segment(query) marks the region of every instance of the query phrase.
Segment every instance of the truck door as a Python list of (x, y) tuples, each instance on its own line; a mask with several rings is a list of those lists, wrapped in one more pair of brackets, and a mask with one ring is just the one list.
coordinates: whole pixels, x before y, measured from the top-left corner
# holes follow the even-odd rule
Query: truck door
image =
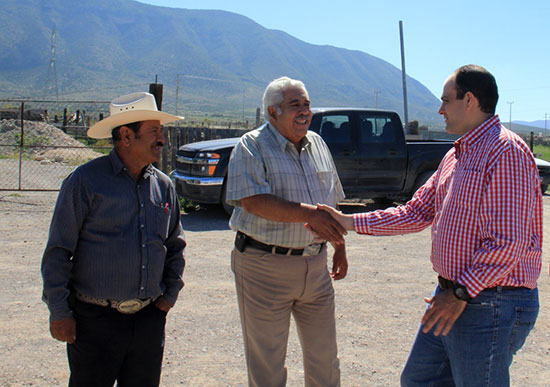
[(316, 113), (313, 117), (312, 122), (309, 129), (314, 131), (321, 135), (328, 146), (331, 152), (334, 161), (342, 184), (347, 195), (349, 187), (353, 187), (356, 183), (356, 172), (357, 168), (356, 163), (357, 148), (356, 141), (356, 134), (351, 125), (350, 114), (347, 112), (325, 112), (323, 113)]
[(357, 112), (358, 128), (358, 180), (357, 185), (359, 190), (364, 193), (371, 191), (383, 192), (400, 191), (403, 187), (407, 169), (407, 146), (398, 116), (390, 113), (380, 112)]

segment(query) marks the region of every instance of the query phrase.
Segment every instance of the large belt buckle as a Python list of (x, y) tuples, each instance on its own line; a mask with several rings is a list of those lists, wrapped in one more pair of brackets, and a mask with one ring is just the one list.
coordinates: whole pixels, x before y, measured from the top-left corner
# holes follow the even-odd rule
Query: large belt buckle
[(140, 310), (150, 302), (146, 302), (139, 299), (129, 299), (131, 300), (120, 301), (122, 302), (113, 303), (113, 305), (118, 312), (125, 314), (132, 314), (137, 312)]

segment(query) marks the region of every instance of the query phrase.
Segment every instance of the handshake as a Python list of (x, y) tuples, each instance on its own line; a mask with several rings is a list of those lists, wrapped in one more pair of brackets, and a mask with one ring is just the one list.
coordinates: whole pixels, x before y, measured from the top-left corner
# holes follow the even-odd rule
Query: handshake
[(354, 230), (354, 226), (353, 215), (344, 214), (332, 207), (322, 204), (318, 204), (315, 206), (311, 206), (311, 215), (305, 225), (305, 227), (317, 237), (335, 244), (344, 244), (344, 235), (346, 235), (348, 230)]

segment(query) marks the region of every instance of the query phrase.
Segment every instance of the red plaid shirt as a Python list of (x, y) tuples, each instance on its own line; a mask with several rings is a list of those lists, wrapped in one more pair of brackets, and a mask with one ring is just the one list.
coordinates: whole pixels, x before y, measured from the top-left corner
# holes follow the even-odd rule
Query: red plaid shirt
[(541, 268), (542, 236), (542, 198), (539, 175), (533, 155), (521, 138), (501, 125), (498, 115), (493, 117), (462, 136), (445, 156), (436, 172), (415, 194), (413, 198), (403, 206), (354, 215), (355, 229), (358, 233), (376, 235), (394, 235), (417, 232), (432, 225), (432, 241), (431, 260), (434, 270), (444, 278), (455, 281), (466, 286), (470, 295), (474, 297), (484, 289), (499, 285), (535, 288)]

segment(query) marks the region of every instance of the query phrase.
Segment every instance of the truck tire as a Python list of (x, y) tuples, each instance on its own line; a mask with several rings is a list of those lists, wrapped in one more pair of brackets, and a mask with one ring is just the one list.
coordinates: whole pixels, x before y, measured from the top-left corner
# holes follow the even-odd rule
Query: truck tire
[(411, 198), (418, 189), (424, 185), (427, 181), (435, 172), (434, 170), (430, 171), (426, 171), (420, 174), (417, 178), (413, 187), (413, 189), (411, 193)]
[(224, 180), (224, 183), (222, 187), (221, 198), (221, 202), (222, 206), (226, 213), (230, 216), (232, 215), (233, 209), (234, 207), (226, 203), (226, 184), (227, 176)]

